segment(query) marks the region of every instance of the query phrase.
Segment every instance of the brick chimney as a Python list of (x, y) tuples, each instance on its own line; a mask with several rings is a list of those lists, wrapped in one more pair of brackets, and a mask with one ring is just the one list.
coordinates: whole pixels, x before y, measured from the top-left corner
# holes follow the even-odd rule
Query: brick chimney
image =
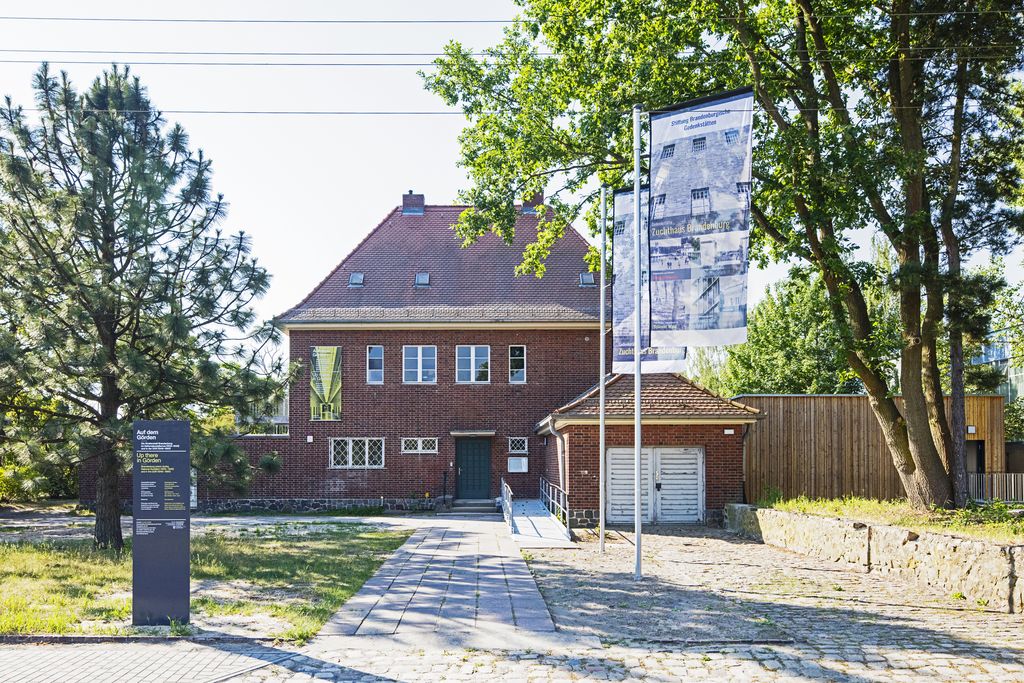
[(407, 194), (403, 195), (402, 200), (402, 215), (424, 215), (425, 198), (423, 194), (415, 194), (410, 189)]
[(537, 207), (542, 206), (544, 202), (544, 192), (537, 192), (530, 198), (524, 201), (521, 210), (523, 214), (537, 214)]

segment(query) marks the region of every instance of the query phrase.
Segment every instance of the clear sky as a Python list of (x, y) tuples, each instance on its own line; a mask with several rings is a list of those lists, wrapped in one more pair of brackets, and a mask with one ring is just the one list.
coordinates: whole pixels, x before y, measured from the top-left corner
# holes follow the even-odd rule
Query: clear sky
[[(458, 134), (466, 121), (460, 116), (277, 116), (169, 113), (166, 118), (184, 124), (193, 147), (202, 148), (214, 163), (214, 186), (231, 204), (225, 230), (244, 230), (252, 236), (254, 253), (273, 276), (270, 292), (257, 306), (261, 317), (272, 317), (298, 302), (411, 189), (425, 194), (428, 203), (451, 203), (468, 181), (458, 166)], [(452, 38), (478, 49), (501, 40), (501, 24), (427, 24), (409, 25), (209, 24), (18, 21), (0, 20), (4, 39), (0, 56), (0, 91), (31, 107), (31, 76), (43, 59), (68, 73), (82, 89), (111, 61), (131, 65), (147, 87), (155, 106), (164, 110), (338, 110), (439, 111), (445, 108), (436, 97), (424, 91), (415, 66), (376, 67), (153, 65), (152, 61), (355, 62), (429, 62), (432, 57), (287, 56), (60, 54), (58, 50), (251, 52), (438, 52)], [(357, 19), (506, 19), (516, 15), (516, 7), (508, 0), (420, 2), (392, 0), (364, 3), (294, 0), (284, 3), (261, 0), (182, 0), (154, 5), (138, 2), (51, 0), (42, 5), (6, 4), (0, 14), (87, 17)], [(786, 266), (776, 265), (765, 271), (751, 270), (750, 297), (753, 303), (760, 299), (767, 284), (785, 274)]]

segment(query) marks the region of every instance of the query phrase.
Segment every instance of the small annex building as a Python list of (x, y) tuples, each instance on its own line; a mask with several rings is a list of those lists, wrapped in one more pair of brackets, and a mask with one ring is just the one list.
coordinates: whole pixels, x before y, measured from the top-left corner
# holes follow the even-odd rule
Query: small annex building
[[(716, 395), (684, 377), (673, 374), (643, 375), (641, 394), (642, 454), (642, 519), (647, 523), (695, 523), (720, 520), (725, 504), (743, 501), (743, 458), (745, 433), (761, 418), (760, 410)], [(599, 430), (599, 385), (593, 387), (551, 413), (534, 430), (545, 439), (544, 475), (566, 491), (572, 527), (596, 526), (599, 516), (600, 457)], [(632, 375), (614, 374), (606, 379), (606, 520), (609, 524), (632, 523), (634, 512), (634, 386)]]

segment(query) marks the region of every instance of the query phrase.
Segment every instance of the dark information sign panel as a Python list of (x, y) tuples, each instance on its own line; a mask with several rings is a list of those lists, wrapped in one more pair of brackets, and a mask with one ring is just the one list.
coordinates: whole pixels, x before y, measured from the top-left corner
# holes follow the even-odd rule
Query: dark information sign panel
[(133, 501), (133, 625), (168, 625), (171, 621), (188, 624), (190, 613), (190, 427), (188, 421), (135, 421), (133, 425)]

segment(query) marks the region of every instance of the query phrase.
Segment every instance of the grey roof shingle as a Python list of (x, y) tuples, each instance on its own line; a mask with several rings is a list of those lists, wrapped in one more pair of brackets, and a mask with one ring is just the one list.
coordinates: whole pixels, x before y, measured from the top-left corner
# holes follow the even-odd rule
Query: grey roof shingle
[[(589, 245), (575, 230), (571, 230), (551, 248), (544, 277), (514, 276), (525, 246), (536, 239), (537, 216), (524, 214), (517, 217), (514, 244), (506, 245), (497, 235), (488, 234), (464, 249), (451, 227), (466, 206), (427, 206), (423, 215), (403, 215), (398, 206), (299, 304), (276, 318), (278, 324), (394, 322), (596, 322), (599, 314), (597, 289), (579, 287), (579, 273), (588, 269), (584, 261)], [(416, 272), (430, 272), (430, 287), (413, 287)], [(351, 272), (363, 272), (363, 287), (348, 287)]]

